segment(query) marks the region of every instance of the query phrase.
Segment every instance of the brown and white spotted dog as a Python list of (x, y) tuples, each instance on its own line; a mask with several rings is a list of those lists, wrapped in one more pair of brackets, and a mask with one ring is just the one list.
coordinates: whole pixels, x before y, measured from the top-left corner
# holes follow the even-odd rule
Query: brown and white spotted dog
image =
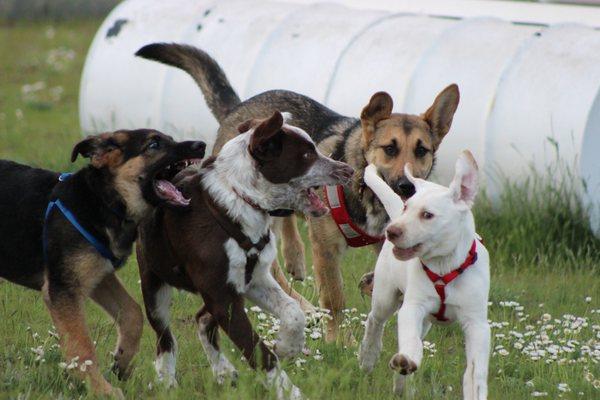
[[(242, 102), (231, 86), (221, 68), (208, 54), (196, 48), (183, 45), (159, 43), (143, 46), (136, 55), (177, 67), (189, 73), (199, 86), (209, 107), (220, 124), (213, 153), (217, 154), (225, 142), (235, 135), (235, 127), (248, 118), (264, 118), (272, 114), (274, 110), (287, 110), (291, 115), (290, 123), (307, 131), (322, 153), (331, 154), (333, 159), (346, 162), (356, 170), (352, 184), (343, 189), (348, 217), (367, 237), (366, 242), (372, 243), (383, 237), (384, 229), (390, 220), (379, 200), (363, 182), (363, 170), (369, 163), (374, 164), (388, 185), (405, 199), (414, 194), (414, 188), (404, 175), (404, 165), (412, 163), (415, 177), (427, 179), (434, 166), (435, 154), (449, 130), (459, 101), (459, 89), (453, 84), (442, 90), (427, 110), (422, 115), (411, 115), (392, 112), (393, 104), (391, 96), (384, 92), (375, 93), (358, 118), (342, 116), (312, 99), (297, 93), (284, 90), (270, 90)], [(308, 217), (309, 235), (312, 247), (315, 276), (319, 289), (321, 307), (331, 310), (332, 319), (328, 322), (327, 341), (336, 340), (345, 301), (340, 267), (342, 258), (349, 245), (338, 224), (331, 218), (312, 218)], [(293, 216), (283, 220), (282, 233), (282, 248), (287, 270), (297, 279), (305, 277), (304, 247)], [(301, 303), (305, 311), (310, 311), (312, 306), (289, 286), (276, 260), (273, 273), (283, 288)], [(361, 284), (367, 292), (372, 281), (371, 275), (367, 275)], [(378, 252), (382, 243), (371, 246)]]
[(72, 162), (80, 155), (90, 159), (90, 165), (69, 176), (0, 159), (0, 277), (35, 290), (42, 290), (53, 321), (60, 335), (61, 346), (68, 361), (78, 356), (78, 363), (86, 366), (75, 371), (89, 377), (95, 393), (122, 396), (121, 391), (111, 386), (102, 375), (98, 366), (94, 347), (85, 322), (84, 301), (89, 296), (116, 321), (118, 333), (114, 369), (120, 378), (126, 378), (130, 371), (130, 361), (138, 350), (143, 324), (143, 315), (139, 306), (122, 286), (115, 273), (131, 253), (139, 222), (160, 204), (183, 209), (189, 203), (170, 181), (182, 168), (204, 156), (205, 143), (197, 141), (176, 142), (170, 137), (154, 130), (118, 131), (89, 137), (75, 145), (72, 154)]
[[(141, 223), (137, 252), (147, 316), (157, 336), (157, 356), (155, 364), (159, 380), (169, 385), (175, 385), (176, 341), (169, 328), (169, 310), (172, 287), (200, 294), (206, 304), (197, 314), (198, 335), (218, 382), (236, 374), (233, 366), (219, 349), (217, 333), (219, 326), (241, 351), (252, 367), (257, 367), (257, 362), (265, 370), (270, 384), (275, 387), (278, 398), (299, 398), (300, 392), (290, 381), (284, 371), (278, 368), (276, 355), (285, 357), (295, 355), (303, 348), (305, 317), (298, 303), (285, 293), (269, 272), (276, 253), (275, 237), (271, 230), (272, 218), (269, 214), (278, 214), (280, 209), (296, 210), (317, 217), (329, 211), (313, 189), (317, 186), (348, 183), (354, 171), (348, 165), (323, 156), (305, 132), (284, 122), (281, 114), (276, 112), (266, 120), (251, 120), (239, 125), (240, 134), (224, 145), (218, 156), (206, 162), (199, 173), (182, 179), (182, 192), (191, 198), (190, 209), (183, 212), (169, 209), (158, 209), (152, 218)], [(281, 319), (281, 329), (273, 351), (264, 344), (253, 329), (244, 309), (244, 297)]]

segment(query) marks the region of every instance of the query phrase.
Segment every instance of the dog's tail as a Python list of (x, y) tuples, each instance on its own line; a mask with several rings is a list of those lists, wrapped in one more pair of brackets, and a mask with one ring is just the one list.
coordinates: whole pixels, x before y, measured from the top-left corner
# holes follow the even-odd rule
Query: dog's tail
[(180, 44), (170, 43), (154, 43), (145, 46), (138, 50), (135, 54), (141, 57), (157, 61), (172, 66), (179, 68), (187, 72), (196, 82), (199, 86), (204, 96), (208, 106), (220, 124), (234, 107), (240, 103), (240, 99), (229, 82), (224, 72), (214, 59), (203, 51), (194, 47)]

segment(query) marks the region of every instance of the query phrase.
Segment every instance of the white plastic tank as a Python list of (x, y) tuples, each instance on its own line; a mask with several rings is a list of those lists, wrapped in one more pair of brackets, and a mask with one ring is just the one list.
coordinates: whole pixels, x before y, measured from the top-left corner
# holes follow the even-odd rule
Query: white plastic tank
[(133, 56), (142, 45), (158, 41), (187, 43), (204, 49), (220, 63), (242, 100), (269, 89), (289, 89), (305, 94), (343, 114), (356, 117), (373, 93), (384, 89), (393, 96), (396, 112), (423, 113), (440, 90), (454, 81), (461, 89), (461, 101), (451, 130), (439, 151), (435, 178), (445, 184), (450, 179), (459, 150), (470, 148), (478, 160), (489, 195), (496, 198), (502, 189), (500, 176), (519, 180), (534, 167), (541, 171), (556, 160), (556, 146), (562, 161), (586, 182), (581, 196), (592, 207), (591, 224), (600, 233), (600, 144), (600, 30), (600, 9), (572, 6), (489, 1), (431, 0), (420, 2), (372, 0), (320, 3), (309, 0), (125, 0), (107, 17), (94, 39), (85, 64), (80, 93), (80, 118), (84, 134), (122, 128), (153, 127), (180, 138), (201, 138), (212, 146), (217, 125), (193, 80), (182, 71)]

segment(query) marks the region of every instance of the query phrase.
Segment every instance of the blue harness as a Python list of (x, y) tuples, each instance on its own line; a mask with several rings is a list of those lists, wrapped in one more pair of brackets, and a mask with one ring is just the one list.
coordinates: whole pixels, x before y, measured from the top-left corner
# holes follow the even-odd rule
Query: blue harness
[[(73, 213), (58, 199), (49, 202), (45, 213), (43, 229), (43, 253), (45, 265), (47, 263), (47, 226), (49, 215), (54, 208), (58, 208), (64, 216), (79, 232), (102, 256), (110, 261), (115, 269), (119, 267), (124, 263), (125, 259), (120, 259), (116, 257), (108, 247), (107, 247), (82, 226), (77, 220)], [(70, 173), (64, 173), (59, 176), (59, 181), (63, 182), (70, 178), (72, 174)]]

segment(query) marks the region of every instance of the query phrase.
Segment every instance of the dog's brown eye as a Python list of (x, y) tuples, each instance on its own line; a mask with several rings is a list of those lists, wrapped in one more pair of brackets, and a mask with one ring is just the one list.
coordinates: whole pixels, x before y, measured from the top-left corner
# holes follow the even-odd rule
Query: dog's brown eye
[(434, 216), (435, 215), (427, 211), (422, 211), (421, 216), (422, 219), (424, 219), (428, 220), (433, 218)]
[(147, 149), (154, 150), (158, 149), (160, 147), (160, 143), (156, 138), (154, 141), (153, 139), (147, 147)]
[(392, 145), (387, 145), (383, 147), (385, 154), (390, 157), (394, 157), (398, 154), (398, 150), (395, 144), (390, 144)]
[(309, 160), (313, 158), (314, 157), (314, 153), (310, 152), (307, 152), (303, 154), (303, 158), (307, 160)]
[(416, 148), (415, 151), (415, 155), (417, 158), (421, 158), (425, 156), (429, 151), (428, 149), (419, 144)]

